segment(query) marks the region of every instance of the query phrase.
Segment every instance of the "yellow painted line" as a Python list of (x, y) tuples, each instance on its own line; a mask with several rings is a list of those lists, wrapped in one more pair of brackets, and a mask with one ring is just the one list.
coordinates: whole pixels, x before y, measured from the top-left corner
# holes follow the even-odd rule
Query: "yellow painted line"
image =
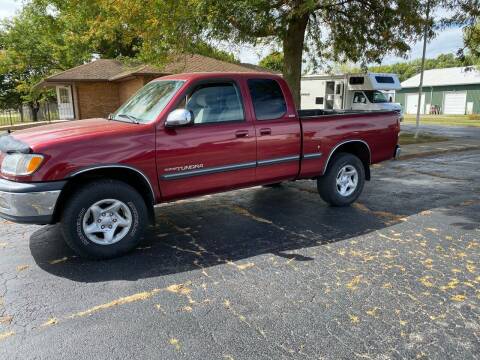
[(50, 261), (49, 262), (50, 265), (54, 265), (65, 262), (70, 258), (67, 257), (63, 257), (63, 258)]
[(41, 325), (41, 327), (45, 327), (52, 326), (58, 324), (58, 320), (56, 318), (52, 318), (46, 322), (45, 323)]
[(254, 267), (255, 265), (253, 262), (249, 262), (244, 264), (237, 264), (231, 261), (228, 261), (227, 264), (236, 268), (239, 270), (246, 270)]
[(10, 324), (12, 322), (13, 318), (12, 316), (2, 316), (4, 317), (0, 317), (0, 324)]
[(19, 272), (26, 270), (31, 266), (27, 265), (19, 265), (19, 267), (18, 265), (16, 269), (18, 273)]
[(169, 343), (173, 346), (174, 346), (177, 351), (181, 350), (180, 349), (180, 343), (178, 339), (174, 338), (173, 338), (169, 340)]
[(16, 334), (12, 331), (11, 331), (9, 332), (0, 333), (0, 340), (3, 340)]
[(68, 318), (75, 318), (90, 315), (94, 313), (121, 305), (145, 300), (151, 297), (161, 291), (161, 289), (156, 289), (146, 292), (142, 292), (125, 297), (114, 300), (110, 302), (93, 307), (84, 311), (79, 312), (72, 315), (68, 316)]
[[(138, 293), (128, 296), (116, 299), (107, 303), (95, 306), (86, 310), (75, 313), (71, 315), (65, 317), (65, 319), (70, 319), (87, 316), (95, 313), (101, 311), (127, 304), (146, 300), (152, 297), (160, 292), (164, 291), (181, 295), (187, 297), (191, 304), (194, 302), (190, 295), (192, 291), (188, 286), (192, 283), (188, 282), (184, 284), (173, 284), (165, 288), (159, 289), (155, 289), (148, 291)], [(44, 325), (48, 325), (57, 324), (59, 321), (56, 319), (52, 319), (56, 321), (54, 323), (50, 323), (52, 320), (47, 321)]]
[(261, 223), (272, 224), (272, 221), (259, 217), (251, 213), (246, 209), (236, 205), (229, 205), (228, 208), (229, 208), (234, 212), (238, 214), (249, 218)]

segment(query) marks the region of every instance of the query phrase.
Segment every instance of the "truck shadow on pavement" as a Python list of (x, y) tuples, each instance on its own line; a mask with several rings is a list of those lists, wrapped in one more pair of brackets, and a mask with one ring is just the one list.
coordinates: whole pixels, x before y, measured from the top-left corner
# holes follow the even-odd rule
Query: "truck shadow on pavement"
[[(30, 239), (30, 250), (37, 264), (44, 270), (54, 275), (80, 282), (100, 282), (114, 280), (134, 280), (205, 269), (224, 264), (236, 265), (237, 261), (241, 262), (258, 255), (271, 254), (295, 261), (312, 261), (311, 257), (301, 254), (302, 249), (340, 241), (387, 228), (405, 221), (407, 216), (419, 213), (430, 208), (447, 205), (453, 201), (449, 195), (437, 196), (435, 201), (428, 201), (413, 193), (409, 193), (408, 207), (401, 205), (405, 199), (396, 204), (393, 199), (389, 202), (374, 196), (373, 184), (353, 207), (333, 208), (321, 201), (312, 182), (300, 182), (275, 189), (262, 188), (242, 190), (165, 205), (156, 209), (156, 225), (134, 252), (121, 258), (98, 262), (85, 260), (78, 257), (65, 245), (58, 226), (45, 226), (33, 233)], [(394, 208), (403, 208), (403, 214), (391, 213)], [(373, 204), (363, 205), (367, 200)], [(388, 189), (381, 191), (388, 194)]]

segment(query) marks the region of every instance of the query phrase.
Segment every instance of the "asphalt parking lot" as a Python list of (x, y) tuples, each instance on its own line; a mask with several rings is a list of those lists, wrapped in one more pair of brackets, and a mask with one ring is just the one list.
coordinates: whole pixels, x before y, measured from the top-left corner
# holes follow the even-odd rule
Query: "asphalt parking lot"
[(350, 208), (331, 208), (321, 201), (312, 182), (289, 183), (281, 188), (253, 188), (164, 205), (157, 209), (157, 227), (136, 252), (120, 259), (101, 262), (90, 262), (79, 259), (64, 245), (56, 226), (26, 226), (0, 222), (0, 359), (125, 359), (129, 358), (182, 359), (346, 359), (479, 358), (480, 348), (480, 150), (383, 164), (373, 169), (373, 179), (356, 205)]

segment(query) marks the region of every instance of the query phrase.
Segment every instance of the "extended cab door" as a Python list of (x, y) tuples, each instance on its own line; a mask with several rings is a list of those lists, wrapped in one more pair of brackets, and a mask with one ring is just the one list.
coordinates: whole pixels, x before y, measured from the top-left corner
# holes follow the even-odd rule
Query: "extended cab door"
[(162, 127), (157, 136), (157, 165), (162, 198), (166, 200), (232, 189), (236, 187), (247, 186), (255, 182), (256, 150), (256, 143), (253, 123), (245, 113), (241, 87), (234, 79), (216, 79), (196, 83), (187, 90), (181, 102), (175, 108), (185, 108), (193, 113), (193, 125), (171, 128)]
[(274, 79), (260, 78), (252, 78), (247, 80), (247, 84), (253, 108), (253, 115), (255, 119), (255, 130), (257, 138), (257, 160), (256, 179), (257, 183), (266, 183), (294, 179), (299, 172), (301, 147), (301, 129), (291, 97), (284, 94), (290, 94), (286, 83)]

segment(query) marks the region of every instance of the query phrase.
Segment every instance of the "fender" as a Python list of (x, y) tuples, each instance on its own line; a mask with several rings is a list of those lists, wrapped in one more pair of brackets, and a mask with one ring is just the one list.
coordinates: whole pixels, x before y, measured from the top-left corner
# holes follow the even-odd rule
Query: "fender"
[(367, 147), (368, 151), (368, 165), (372, 164), (371, 163), (371, 150), (367, 142), (363, 140), (357, 139), (353, 139), (355, 140), (347, 140), (339, 143), (333, 148), (329, 154), (329, 155), (323, 169), (322, 174), (323, 175), (328, 167), (329, 162), (331, 158), (337, 149), (343, 145), (350, 143), (361, 143)]
[(67, 178), (68, 179), (72, 178), (78, 175), (92, 171), (100, 169), (126, 169), (131, 170), (141, 175), (147, 183), (149, 186), (153, 201), (155, 202), (156, 197), (154, 189), (149, 179), (143, 172), (138, 169), (134, 168), (134, 167), (121, 164), (106, 164), (104, 165), (100, 165), (90, 166), (74, 172), (70, 174)]

